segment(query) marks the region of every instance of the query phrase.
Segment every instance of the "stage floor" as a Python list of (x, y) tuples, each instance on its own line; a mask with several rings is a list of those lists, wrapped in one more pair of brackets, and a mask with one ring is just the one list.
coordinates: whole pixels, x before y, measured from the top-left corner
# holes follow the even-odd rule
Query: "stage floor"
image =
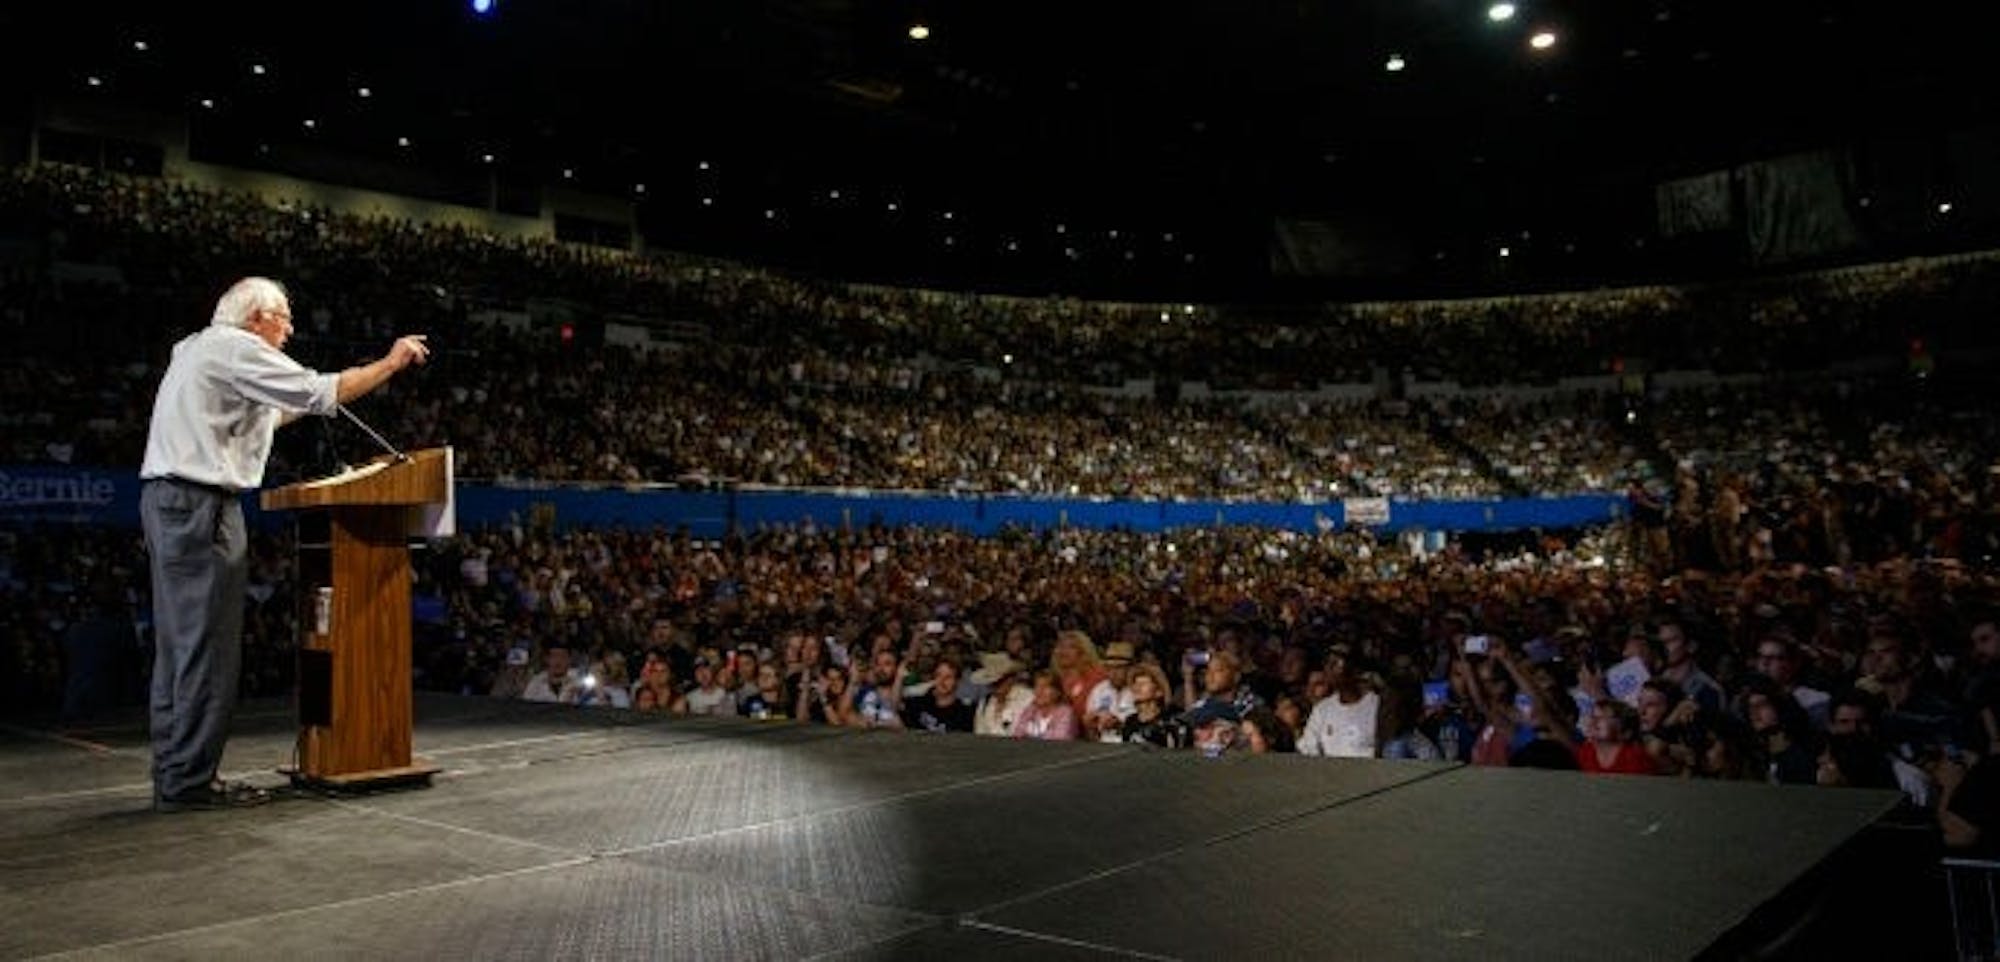
[[(773, 723), (673, 719), (426, 695), (418, 700), (417, 752), (444, 768), (432, 788), (337, 799), (300, 794), (254, 810), (152, 814), (142, 722), (58, 732), (14, 724), (0, 736), (0, 958), (662, 958), (1081, 958), (1656, 959), (1693, 957), (1740, 933), (1755, 911), (1829, 866), (1835, 853), (1892, 806), (1893, 794), (1401, 763), (1245, 756), (1217, 759), (1115, 746), (851, 732)], [(245, 705), (226, 762), (230, 776), (280, 786), (295, 730), (283, 703)]]

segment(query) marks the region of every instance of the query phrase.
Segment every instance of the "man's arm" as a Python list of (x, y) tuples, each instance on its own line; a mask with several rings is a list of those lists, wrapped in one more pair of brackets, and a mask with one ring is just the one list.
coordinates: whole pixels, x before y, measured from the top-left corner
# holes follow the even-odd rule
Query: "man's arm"
[(425, 335), (411, 335), (399, 338), (385, 355), (373, 362), (343, 370), (337, 377), (336, 400), (343, 404), (367, 395), (380, 387), (396, 374), (413, 363), (421, 364), (426, 362), (429, 354)]

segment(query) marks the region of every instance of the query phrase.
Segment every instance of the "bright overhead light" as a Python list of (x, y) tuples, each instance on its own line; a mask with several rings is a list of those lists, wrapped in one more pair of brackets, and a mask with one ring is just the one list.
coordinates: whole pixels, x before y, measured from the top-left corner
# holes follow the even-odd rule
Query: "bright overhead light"
[(1951, 212), (1953, 208), (1952, 202), (1942, 202), (1937, 205), (1937, 211), (1941, 214), (1947, 214)]
[(567, 180), (569, 179), (573, 179), (575, 175), (573, 168), (564, 168), (562, 172), (562, 177)]
[(147, 41), (143, 40), (135, 40), (133, 43), (133, 49), (137, 52), (146, 52), (150, 49)]
[(308, 130), (317, 128), (316, 120), (308, 118), (303, 121), (303, 126)]
[(913, 40), (922, 41), (927, 39), (930, 35), (930, 30), (927, 25), (920, 23), (911, 25), (908, 29), (908, 36)]
[(954, 212), (950, 211), (943, 211), (943, 219), (949, 221), (954, 219)]
[(102, 86), (103, 82), (99, 77), (93, 75), (86, 78), (87, 85), (94, 88)]
[(841, 192), (837, 189), (832, 189), (827, 193), (830, 200), (839, 200), (841, 197)]
[(1555, 45), (1557, 37), (1554, 32), (1544, 30), (1533, 35), (1530, 40), (1531, 47), (1538, 50), (1548, 49)]
[(706, 197), (701, 198), (701, 205), (705, 207), (709, 207), (713, 205), (713, 197)]
[(215, 109), (215, 101), (211, 98), (201, 98), (198, 103), (204, 109)]
[(635, 193), (642, 194), (646, 193), (646, 185), (643, 183), (636, 183), (634, 188)]
[(1515, 4), (1506, 2), (1499, 2), (1491, 5), (1487, 11), (1488, 19), (1494, 22), (1502, 22), (1512, 19), (1518, 10)]
[(698, 169), (702, 171), (706, 171), (710, 169), (710, 164), (706, 160), (698, 162)]
[(356, 93), (358, 97), (365, 99), (372, 97), (372, 88), (365, 86), (357, 87)]
[(776, 213), (774, 209), (766, 209), (764, 212), (765, 219), (770, 220), (774, 220), (776, 216)]
[(495, 161), (495, 156), (491, 153), (484, 153), (481, 158), (484, 163), (490, 164)]
[(264, 64), (258, 63), (254, 63), (251, 67), (251, 71), (253, 75), (262, 76), (268, 72)]
[(407, 148), (411, 146), (411, 141), (409, 137), (405, 136), (399, 136), (397, 139), (397, 145), (400, 147)]
[(1407, 64), (1405, 59), (1399, 54), (1391, 54), (1385, 64), (1385, 69), (1390, 72), (1401, 72), (1406, 68)]
[(1511, 249), (1506, 246), (1499, 247), (1498, 255), (1502, 258), (1507, 258), (1511, 256)]

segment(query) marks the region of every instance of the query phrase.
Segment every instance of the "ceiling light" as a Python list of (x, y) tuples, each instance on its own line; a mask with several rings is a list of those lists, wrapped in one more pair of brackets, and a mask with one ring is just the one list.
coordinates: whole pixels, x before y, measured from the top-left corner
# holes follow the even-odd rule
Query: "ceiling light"
[(1951, 212), (1953, 208), (1952, 202), (1942, 202), (1937, 205), (1938, 214), (1947, 214)]
[(251, 71), (253, 75), (262, 76), (267, 73), (266, 67), (260, 63), (254, 63), (251, 67)]
[(1399, 54), (1391, 54), (1385, 64), (1385, 69), (1389, 72), (1401, 72), (1406, 68), (1407, 64), (1404, 58)]
[(372, 97), (372, 89), (366, 86), (362, 86), (357, 88), (356, 92), (358, 97), (365, 99)]
[(702, 206), (709, 207), (713, 205), (713, 197), (702, 197), (701, 202)]
[(93, 88), (102, 87), (103, 81), (98, 77), (93, 75), (86, 78), (87, 85)]
[(149, 44), (144, 40), (135, 40), (133, 43), (133, 49), (138, 52), (147, 52), (149, 49)]
[(1511, 256), (1511, 249), (1506, 246), (1501, 246), (1498, 251), (1498, 256), (1502, 258), (1507, 258)]
[(646, 185), (643, 183), (636, 183), (634, 187), (634, 192), (642, 195), (646, 193)]
[(765, 219), (770, 220), (774, 220), (776, 216), (775, 210), (771, 209), (766, 209), (764, 212)]
[(911, 25), (908, 29), (908, 35), (912, 40), (921, 41), (926, 40), (930, 35), (930, 30), (927, 25), (920, 23)]
[(204, 109), (215, 109), (215, 101), (211, 98), (201, 98), (198, 103)]
[(562, 172), (563, 178), (567, 180), (575, 177), (573, 168), (564, 168)]
[(308, 118), (303, 121), (303, 127), (309, 130), (316, 128), (316, 120)]
[(405, 136), (399, 136), (397, 139), (397, 145), (400, 147), (407, 148), (411, 146), (411, 141), (409, 137)]
[(954, 219), (954, 212), (950, 211), (945, 211), (942, 218), (948, 221)]
[(1490, 21), (1497, 22), (1502, 22), (1512, 19), (1517, 11), (1516, 4), (1507, 2), (1499, 2), (1491, 5), (1486, 12)]
[(484, 163), (491, 164), (495, 161), (495, 156), (491, 153), (484, 153), (481, 158)]
[(839, 200), (841, 197), (841, 192), (837, 189), (832, 189), (827, 193), (830, 200)]
[(710, 169), (710, 164), (706, 160), (698, 162), (698, 169), (702, 171), (706, 171)]
[(1557, 40), (1556, 33), (1544, 30), (1533, 35), (1530, 40), (1531, 47), (1538, 50), (1545, 50), (1554, 46)]
[(891, 212), (895, 212), (899, 210), (899, 206), (897, 202), (891, 201), (886, 204), (887, 211)]

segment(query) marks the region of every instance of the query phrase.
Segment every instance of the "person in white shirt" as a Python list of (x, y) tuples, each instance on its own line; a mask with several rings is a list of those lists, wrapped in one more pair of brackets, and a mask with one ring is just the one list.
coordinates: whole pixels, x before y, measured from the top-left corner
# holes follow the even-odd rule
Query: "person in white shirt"
[(520, 695), (521, 700), (547, 703), (578, 704), (584, 696), (583, 675), (574, 668), (570, 649), (566, 643), (557, 641), (548, 643), (544, 652), (544, 670), (531, 677)]
[(1376, 756), (1376, 735), (1380, 703), (1379, 696), (1367, 686), (1361, 674), (1351, 667), (1346, 650), (1336, 645), (1327, 660), (1326, 670), (1334, 692), (1316, 704), (1309, 715), (1298, 748), (1299, 754), (1312, 756), (1365, 758)]
[(1119, 640), (1106, 646), (1101, 662), (1106, 671), (1106, 677), (1091, 690), (1086, 699), (1086, 711), (1083, 721), (1086, 736), (1110, 743), (1123, 743), (1123, 721), (1136, 710), (1129, 686), (1135, 654), (1134, 645)]
[(240, 675), (243, 602), (248, 574), (247, 543), (239, 495), (261, 485), (276, 428), (307, 413), (330, 417), (341, 404), (372, 392), (409, 365), (423, 363), (430, 353), (422, 336), (402, 336), (379, 360), (331, 374), (307, 369), (282, 351), (294, 330), (288, 295), (275, 281), (253, 277), (236, 282), (219, 300), (208, 327), (177, 342), (156, 394), (141, 469), (140, 514), (151, 568), (156, 652), (150, 701), (155, 810), (168, 812), (256, 803), (268, 795), (217, 781)]

